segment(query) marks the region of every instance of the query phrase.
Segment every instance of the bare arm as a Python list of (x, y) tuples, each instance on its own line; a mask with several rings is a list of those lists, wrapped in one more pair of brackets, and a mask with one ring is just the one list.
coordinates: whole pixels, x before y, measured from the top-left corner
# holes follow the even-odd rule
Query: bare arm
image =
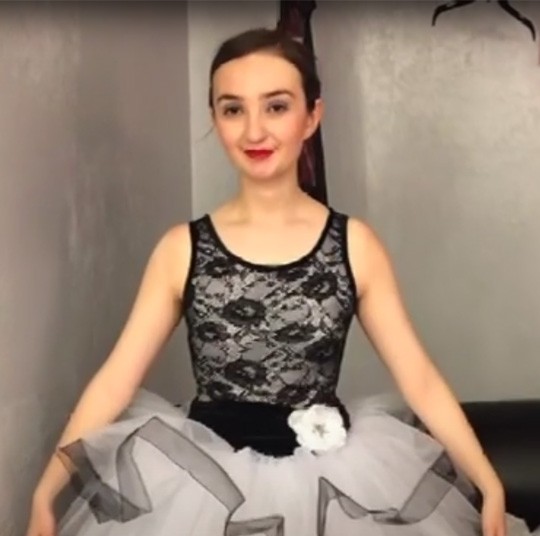
[(431, 432), (484, 495), (490, 492), (502, 493), (502, 486), (493, 468), (484, 453), (456, 398), (418, 340), (403, 304), (389, 258), (383, 246), (370, 228), (356, 220), (350, 220), (349, 244), (352, 268), (358, 287), (359, 303), (357, 312), (359, 321), (378, 354), (390, 371), (406, 401)]
[[(60, 447), (78, 439), (89, 432), (113, 421), (124, 411), (140, 385), (148, 369), (181, 318), (181, 298), (189, 264), (190, 250), (189, 229), (186, 224), (169, 230), (161, 239), (150, 256), (136, 299), (126, 324), (110, 355), (85, 388), (58, 443)], [(69, 475), (57, 456), (53, 455), (35, 491), (35, 498), (52, 503), (67, 482)]]

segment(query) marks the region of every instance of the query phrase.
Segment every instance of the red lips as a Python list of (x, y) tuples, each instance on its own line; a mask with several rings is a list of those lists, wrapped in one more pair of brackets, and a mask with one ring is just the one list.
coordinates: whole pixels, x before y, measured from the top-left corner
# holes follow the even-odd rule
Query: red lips
[(269, 149), (256, 149), (251, 150), (246, 150), (244, 151), (247, 156), (252, 159), (257, 160), (261, 160), (265, 159), (269, 157), (273, 154), (274, 151)]

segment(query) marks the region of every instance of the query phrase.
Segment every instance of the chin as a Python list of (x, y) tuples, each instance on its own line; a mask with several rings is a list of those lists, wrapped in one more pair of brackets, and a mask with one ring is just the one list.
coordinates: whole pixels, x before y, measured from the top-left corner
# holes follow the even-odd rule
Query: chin
[(280, 166), (265, 166), (261, 165), (257, 166), (251, 165), (245, 165), (241, 167), (243, 175), (253, 181), (260, 182), (278, 181), (283, 177), (295, 175), (291, 173), (291, 168)]

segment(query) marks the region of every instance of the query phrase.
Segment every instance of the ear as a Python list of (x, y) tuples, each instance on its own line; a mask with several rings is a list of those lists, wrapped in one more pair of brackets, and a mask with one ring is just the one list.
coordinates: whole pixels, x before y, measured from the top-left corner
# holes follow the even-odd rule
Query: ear
[(324, 104), (321, 98), (320, 98), (315, 101), (314, 108), (308, 115), (307, 123), (304, 136), (304, 140), (309, 139), (315, 132), (319, 126), (323, 116), (324, 110)]

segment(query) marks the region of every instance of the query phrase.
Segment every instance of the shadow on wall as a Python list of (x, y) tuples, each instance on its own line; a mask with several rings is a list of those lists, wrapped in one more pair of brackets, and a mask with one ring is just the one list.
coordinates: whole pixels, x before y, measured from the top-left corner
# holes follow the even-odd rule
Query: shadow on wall
[[(526, 27), (530, 32), (534, 42), (536, 39), (536, 28), (533, 22), (512, 5), (510, 1), (506, 0), (500, 0), (496, 2), (500, 8), (517, 21)], [(435, 26), (438, 18), (444, 13), (476, 3), (477, 0), (455, 0), (441, 4), (435, 8), (433, 15), (432, 20), (432, 26)]]

